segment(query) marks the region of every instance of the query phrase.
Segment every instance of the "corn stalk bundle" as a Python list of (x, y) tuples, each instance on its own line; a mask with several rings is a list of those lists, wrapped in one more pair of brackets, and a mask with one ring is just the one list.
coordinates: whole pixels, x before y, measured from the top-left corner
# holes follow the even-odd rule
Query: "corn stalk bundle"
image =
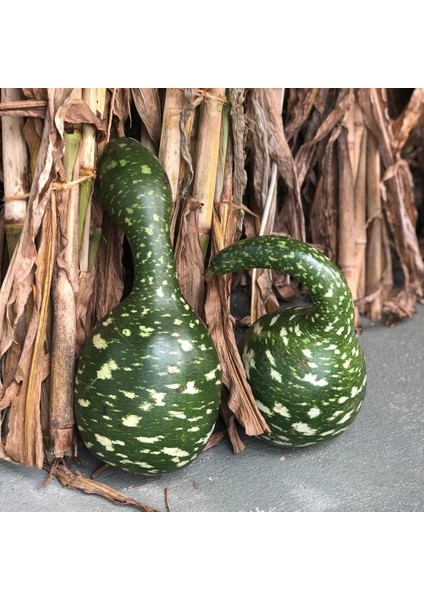
[[(178, 278), (187, 301), (207, 324), (220, 357), (224, 387), (221, 412), (235, 452), (244, 449), (235, 424), (242, 423), (248, 435), (259, 434), (269, 428), (257, 409), (237, 349), (230, 303), (232, 289), (239, 284), (250, 287), (251, 309), (243, 322), (252, 322), (305, 290), (280, 273), (257, 270), (205, 281), (204, 274), (211, 256), (244, 235), (284, 234), (310, 242), (334, 260), (345, 274), (355, 300), (358, 326), (361, 314), (390, 323), (412, 315), (423, 292), (424, 267), (417, 234), (417, 206), (411, 165), (416, 165), (423, 139), (424, 90), (414, 89), (400, 107), (393, 100), (393, 91), (382, 89), (275, 89), (271, 88), (149, 89), (21, 89), (2, 89), (0, 108), (1, 124), (1, 180), (3, 187), (0, 226), (0, 346), (1, 368), (0, 397), (0, 458), (40, 468), (55, 465), (55, 476), (68, 485), (71, 476), (61, 460), (75, 456), (77, 450), (72, 397), (75, 362), (92, 326), (118, 304), (131, 285), (131, 267), (125, 254), (125, 239), (103, 210), (95, 187), (97, 161), (108, 138), (127, 135), (138, 139), (160, 157), (170, 179), (174, 204), (171, 228)], [(393, 272), (401, 273), (401, 282), (395, 286)]]

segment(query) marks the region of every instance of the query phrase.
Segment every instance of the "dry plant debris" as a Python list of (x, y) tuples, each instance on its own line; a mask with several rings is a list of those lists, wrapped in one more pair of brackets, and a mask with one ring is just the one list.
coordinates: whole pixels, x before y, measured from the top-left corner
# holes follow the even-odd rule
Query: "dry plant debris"
[(124, 506), (131, 506), (143, 512), (158, 512), (158, 510), (150, 506), (135, 500), (121, 493), (109, 486), (89, 478), (79, 471), (74, 472), (63, 462), (57, 460), (51, 465), (45, 465), (44, 468), (50, 473), (45, 485), (48, 485), (52, 479), (56, 479), (64, 486), (73, 489), (81, 491), (85, 493), (98, 495), (117, 505)]

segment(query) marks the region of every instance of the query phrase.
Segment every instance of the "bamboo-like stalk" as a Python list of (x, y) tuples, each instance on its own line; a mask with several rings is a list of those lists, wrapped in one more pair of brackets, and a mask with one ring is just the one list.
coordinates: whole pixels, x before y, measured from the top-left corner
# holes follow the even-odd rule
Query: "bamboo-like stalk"
[[(96, 144), (96, 131), (94, 126), (90, 124), (83, 124), (80, 154), (80, 163), (79, 170), (80, 176), (89, 176), (93, 174), (95, 164)], [(93, 180), (87, 180), (80, 184), (78, 226), (78, 242), (80, 250), (80, 264), (81, 270), (86, 270), (86, 265), (81, 265), (81, 256), (82, 250), (84, 257), (89, 251), (83, 251), (83, 247), (88, 247), (88, 240), (82, 240), (84, 226), (84, 222), (90, 219), (86, 218), (87, 210), (89, 210), (90, 202), (93, 186)], [(84, 88), (82, 92), (82, 97), (93, 113), (96, 113), (98, 88)]]
[(181, 115), (184, 99), (184, 94), (182, 90), (177, 88), (168, 88), (166, 94), (163, 115), (159, 153), (159, 158), (166, 172), (171, 185), (173, 201), (175, 202), (177, 195), (180, 171), (180, 150), (181, 138), (180, 123)]
[(353, 105), (355, 153), (354, 159), (353, 174), (355, 185), (355, 216), (357, 228), (356, 245), (357, 245), (356, 266), (357, 286), (356, 284), (357, 294), (356, 304), (357, 308), (356, 316), (359, 320), (359, 313), (364, 313), (364, 303), (363, 299), (366, 293), (366, 189), (366, 141), (367, 131), (365, 127), (363, 114), (360, 105), (356, 99)]
[(347, 142), (347, 134), (346, 129), (342, 129), (337, 141), (338, 183), (339, 215), (338, 264), (344, 274), (349, 285), (353, 297), (356, 298), (355, 256), (356, 252), (355, 237), (355, 213), (354, 192), (352, 172)]
[(9, 100), (2, 100), (0, 106), (0, 115), (2, 116), (6, 115), (16, 117), (30, 116), (37, 117), (44, 117), (48, 104), (47, 100), (30, 100), (22, 99), (21, 95), (19, 99)]
[[(94, 184), (94, 179), (88, 179), (80, 184), (79, 203), (78, 229), (79, 262), (81, 271), (88, 271), (90, 237), (91, 198)], [(80, 176), (93, 176), (95, 167), (96, 155), (96, 129), (93, 125), (87, 124), (83, 124), (82, 129), (82, 137), (80, 157)], [(106, 88), (84, 88), (82, 94), (83, 99), (95, 115), (98, 111), (99, 107), (104, 109), (106, 92)]]
[(353, 125), (354, 129), (353, 136), (354, 134), (354, 145), (355, 149), (353, 167), (353, 178), (356, 183), (359, 166), (360, 159), (362, 155), (361, 146), (363, 133), (367, 130), (365, 128), (363, 114), (358, 102), (355, 101), (352, 109), (354, 121)]
[(159, 158), (166, 172), (171, 185), (174, 208), (171, 222), (170, 231), (171, 239), (174, 240), (176, 222), (180, 207), (178, 192), (181, 163), (181, 136), (180, 123), (184, 100), (184, 93), (181, 89), (175, 88), (169, 88), (166, 92), (165, 102), (163, 112), (163, 117), (159, 153)]
[[(361, 276), (365, 271), (365, 266), (366, 244), (367, 240), (366, 233), (366, 169), (367, 147), (367, 132), (365, 129), (360, 137), (355, 138), (360, 142), (360, 147), (355, 149), (355, 156), (358, 156), (357, 173), (354, 190), (355, 202), (355, 243), (356, 247), (353, 285), (356, 291), (355, 301), (357, 301), (357, 308), (360, 313), (362, 306), (359, 299), (364, 296), (364, 290), (360, 290), (361, 286)], [(359, 318), (358, 311), (356, 316)]]
[(202, 205), (199, 211), (198, 229), (199, 233), (199, 240), (203, 256), (206, 254), (209, 242), (215, 193), (217, 171), (219, 155), (222, 112), (223, 104), (225, 100), (225, 88), (211, 88), (203, 101), (202, 112), (200, 120), (196, 159), (196, 169), (193, 187), (193, 198)]
[[(58, 206), (61, 236), (66, 238), (65, 249), (58, 256), (53, 287), (53, 323), (52, 342), (50, 426), (53, 453), (57, 458), (72, 454), (74, 429), (73, 401), (73, 386), (75, 359), (76, 325), (75, 287), (76, 287), (78, 263), (78, 202), (79, 190), (77, 185), (62, 191), (61, 207)], [(64, 156), (65, 180), (68, 183), (78, 178), (79, 170), (78, 155), (81, 138), (81, 134), (76, 130), (73, 134), (65, 134), (65, 152)]]
[(368, 135), (367, 148), (367, 193), (368, 225), (367, 260), (366, 285), (366, 293), (367, 297), (371, 297), (367, 309), (368, 315), (371, 320), (380, 320), (382, 316), (382, 284), (384, 265), (384, 256), (382, 208), (380, 186), (381, 181), (380, 166), (380, 155), (375, 137), (371, 133)]
[(358, 160), (359, 147), (356, 143), (355, 134), (357, 132), (355, 128), (355, 103), (352, 104), (346, 115), (345, 122), (347, 134), (347, 146), (352, 170), (352, 174), (353, 180), (355, 183)]
[[(29, 191), (29, 170), (28, 153), (23, 133), (23, 118), (3, 116), (2, 121), (2, 150), (3, 158), (4, 194), (6, 199), (22, 195), (26, 195)], [(21, 233), (26, 214), (27, 200), (10, 200), (5, 203), (4, 213), (5, 231), (9, 257), (12, 256)], [(22, 93), (20, 89), (14, 88), (2, 88), (1, 97), (2, 102), (22, 100)]]

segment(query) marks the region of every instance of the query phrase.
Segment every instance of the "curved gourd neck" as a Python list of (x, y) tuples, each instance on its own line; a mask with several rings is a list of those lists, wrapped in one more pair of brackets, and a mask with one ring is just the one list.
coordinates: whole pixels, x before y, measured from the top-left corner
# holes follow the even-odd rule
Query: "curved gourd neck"
[(212, 273), (222, 274), (245, 269), (258, 268), (265, 268), (277, 270), (288, 274), (305, 285), (308, 289), (313, 303), (311, 315), (311, 320), (318, 326), (322, 326), (325, 331), (338, 333), (344, 337), (352, 334), (354, 330), (354, 312), (352, 298), (350, 290), (344, 277), (337, 267), (324, 255), (303, 242), (282, 236), (271, 235), (245, 239), (223, 250), (212, 259), (210, 269)]
[(169, 224), (162, 221), (146, 228), (130, 225), (126, 227), (121, 227), (127, 237), (133, 257), (134, 273), (134, 284), (132, 293), (142, 292), (145, 299), (150, 298), (157, 304), (164, 305), (176, 294), (181, 295), (175, 271), (172, 246), (169, 237)]
[(127, 237), (133, 257), (134, 269), (134, 282), (133, 293), (142, 292), (144, 299), (150, 299), (160, 305), (166, 304), (174, 294), (180, 295), (174, 264), (172, 247), (169, 234), (169, 224), (172, 207), (172, 198), (170, 186), (165, 171), (155, 156), (137, 142), (129, 138), (118, 138), (108, 144), (99, 162), (100, 184), (100, 191), (105, 208)]

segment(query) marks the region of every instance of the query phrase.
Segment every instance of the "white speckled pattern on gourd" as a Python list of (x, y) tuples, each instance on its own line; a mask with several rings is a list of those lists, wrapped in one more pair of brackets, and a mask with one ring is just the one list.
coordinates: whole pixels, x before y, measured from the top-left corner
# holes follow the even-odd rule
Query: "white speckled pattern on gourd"
[(262, 317), (249, 328), (241, 340), (239, 346), (248, 379), (258, 406), (271, 428), (272, 434), (259, 436), (272, 443), (283, 446), (305, 446), (314, 444), (342, 433), (354, 420), (365, 396), (366, 386), (366, 369), (364, 355), (357, 341), (354, 329), (354, 312), (351, 292), (342, 273), (326, 256), (305, 243), (286, 237), (271, 235), (243, 240), (225, 249), (215, 256), (211, 263), (210, 271), (220, 274), (251, 268), (268, 268), (286, 272), (308, 287), (313, 303), (313, 307), (295, 307), (283, 308)]
[(171, 191), (165, 171), (155, 156), (135, 140), (120, 138), (108, 143), (101, 158), (98, 172), (100, 191), (105, 207), (127, 236), (133, 254), (134, 270), (134, 286), (129, 296), (100, 323), (96, 325), (79, 358), (75, 386), (75, 409), (77, 425), (83, 441), (90, 450), (104, 461), (124, 469), (149, 474), (158, 474), (174, 470), (193, 461), (203, 449), (213, 430), (218, 414), (221, 384), (218, 357), (206, 327), (195, 315), (182, 296), (177, 280), (169, 234), (169, 222), (172, 205)]

